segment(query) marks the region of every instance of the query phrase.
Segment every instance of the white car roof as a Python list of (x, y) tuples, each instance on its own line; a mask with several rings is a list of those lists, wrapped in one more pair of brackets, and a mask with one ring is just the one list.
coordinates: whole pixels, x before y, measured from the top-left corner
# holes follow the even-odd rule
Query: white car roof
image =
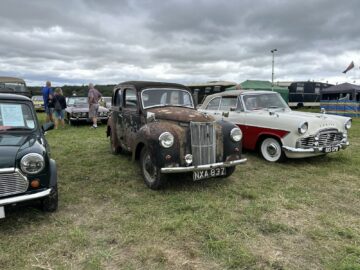
[(218, 93), (210, 95), (207, 96), (204, 101), (203, 104), (206, 104), (207, 102), (215, 97), (232, 96), (247, 95), (249, 94), (254, 95), (252, 94), (258, 95), (263, 94), (278, 93), (273, 91), (259, 90), (254, 90), (250, 89), (248, 90), (231, 90)]

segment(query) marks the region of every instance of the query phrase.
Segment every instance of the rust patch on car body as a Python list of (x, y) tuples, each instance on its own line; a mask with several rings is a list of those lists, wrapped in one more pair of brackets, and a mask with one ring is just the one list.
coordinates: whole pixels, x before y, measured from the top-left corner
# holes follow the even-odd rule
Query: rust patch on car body
[(160, 119), (173, 121), (186, 122), (194, 121), (195, 122), (211, 122), (216, 120), (211, 116), (200, 112), (195, 110), (196, 109), (181, 107), (174, 107), (168, 106), (166, 107), (155, 108), (147, 109), (148, 113), (149, 112), (155, 113), (155, 119)]

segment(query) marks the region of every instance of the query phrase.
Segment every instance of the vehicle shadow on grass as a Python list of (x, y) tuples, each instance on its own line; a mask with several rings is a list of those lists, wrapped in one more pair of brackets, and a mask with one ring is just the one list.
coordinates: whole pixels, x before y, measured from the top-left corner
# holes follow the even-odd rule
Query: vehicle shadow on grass
[(28, 227), (32, 223), (38, 223), (44, 222), (49, 223), (49, 217), (53, 213), (47, 213), (42, 211), (40, 202), (34, 201), (25, 202), (14, 205), (5, 206), (5, 213), (6, 217), (4, 219), (0, 219), (0, 228), (3, 233), (6, 232), (16, 233), (18, 231)]
[(193, 179), (192, 173), (188, 173), (184, 174), (169, 174), (167, 178), (166, 182), (163, 187), (162, 190), (167, 191), (182, 191), (184, 190), (197, 192), (202, 189), (209, 189), (216, 188), (220, 185), (228, 185), (229, 181), (226, 181), (230, 178), (219, 178), (221, 177), (203, 179), (195, 181)]

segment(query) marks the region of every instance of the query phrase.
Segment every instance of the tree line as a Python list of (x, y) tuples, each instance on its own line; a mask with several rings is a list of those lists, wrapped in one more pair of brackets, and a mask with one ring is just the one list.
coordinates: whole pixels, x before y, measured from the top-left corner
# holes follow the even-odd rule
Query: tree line
[[(60, 88), (64, 91), (63, 92), (64, 96), (71, 96), (75, 94), (78, 96), (87, 96), (88, 92), (88, 85), (76, 86), (65, 85)], [(95, 88), (99, 90), (102, 94), (104, 96), (112, 96), (112, 92), (115, 85), (95, 85)], [(27, 87), (32, 93), (32, 95), (41, 95), (41, 89), (44, 87), (40, 86), (29, 86)], [(54, 89), (57, 87), (53, 87)]]

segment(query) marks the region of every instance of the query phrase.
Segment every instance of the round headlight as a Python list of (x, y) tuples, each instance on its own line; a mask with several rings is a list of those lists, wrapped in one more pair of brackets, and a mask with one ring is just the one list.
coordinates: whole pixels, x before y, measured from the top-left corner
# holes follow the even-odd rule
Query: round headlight
[(159, 137), (159, 141), (162, 147), (166, 148), (170, 148), (173, 145), (174, 141), (174, 136), (169, 132), (166, 132), (162, 133)]
[(303, 122), (299, 125), (298, 130), (298, 132), (301, 134), (305, 134), (307, 132), (308, 128), (308, 124), (307, 122)]
[(351, 128), (352, 124), (352, 119), (349, 119), (345, 124), (345, 129), (347, 129), (347, 130)]
[(233, 128), (230, 133), (230, 138), (235, 142), (239, 142), (242, 138), (242, 133), (240, 129), (238, 128)]
[(27, 174), (34, 174), (38, 173), (44, 169), (45, 165), (44, 159), (42, 155), (35, 153), (29, 153), (22, 158), (20, 164), (21, 170)]

